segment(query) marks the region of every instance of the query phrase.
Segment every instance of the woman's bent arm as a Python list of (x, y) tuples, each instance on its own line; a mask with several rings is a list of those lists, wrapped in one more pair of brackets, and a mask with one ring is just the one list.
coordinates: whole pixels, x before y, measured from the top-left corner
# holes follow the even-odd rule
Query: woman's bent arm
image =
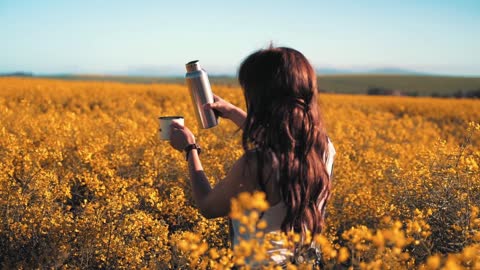
[(247, 114), (246, 112), (241, 109), (237, 107), (235, 107), (235, 108), (232, 112), (230, 118), (237, 126), (243, 130)]

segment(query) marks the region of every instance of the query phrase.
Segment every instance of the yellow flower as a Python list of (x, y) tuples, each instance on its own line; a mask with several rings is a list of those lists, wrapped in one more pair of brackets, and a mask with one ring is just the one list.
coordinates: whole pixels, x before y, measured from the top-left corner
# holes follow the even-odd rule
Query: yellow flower
[(344, 262), (348, 259), (350, 255), (348, 249), (344, 247), (342, 247), (339, 251), (338, 255), (338, 259), (337, 259), (339, 263), (343, 263)]
[[(243, 194), (232, 200), (230, 217), (242, 223), (241, 231), (256, 241), (248, 240), (233, 250), (228, 239), (228, 220), (223, 218), (207, 220), (199, 213), (192, 196), (187, 164), (181, 154), (171, 148), (168, 142), (158, 140), (158, 116), (181, 114), (207, 155), (201, 157), (205, 172), (212, 186), (224, 178), (232, 164), (245, 153), (241, 147), (241, 135), (233, 123), (226, 121), (213, 129), (205, 130), (198, 127), (186, 86), (178, 84), (144, 84), (86, 81), (67, 81), (37, 78), (0, 78), (0, 212), (3, 219), (0, 233), (7, 244), (0, 252), (0, 258), (20, 248), (27, 256), (12, 259), (8, 268), (53, 268), (63, 263), (64, 268), (161, 269), (230, 269), (236, 263), (240, 265), (268, 258), (265, 251), (274, 247), (275, 240), (284, 240), (286, 248), (293, 250), (300, 239), (299, 234), (264, 233), (268, 225), (259, 216), (269, 208), (265, 194), (258, 192)], [(480, 124), (480, 106), (478, 100), (395, 97), (377, 97), (320, 93), (318, 100), (328, 133), (336, 149), (334, 177), (322, 235), (313, 237), (321, 248), (326, 269), (335, 268), (344, 258), (352, 269), (413, 269), (420, 265), (425, 269), (478, 268), (478, 244), (480, 240), (479, 196)], [(244, 96), (241, 88), (214, 85), (216, 94), (245, 109)], [(444, 253), (452, 242), (462, 243), (458, 253)], [(43, 240), (42, 249), (32, 245), (40, 235)], [(428, 258), (426, 250), (439, 254)]]

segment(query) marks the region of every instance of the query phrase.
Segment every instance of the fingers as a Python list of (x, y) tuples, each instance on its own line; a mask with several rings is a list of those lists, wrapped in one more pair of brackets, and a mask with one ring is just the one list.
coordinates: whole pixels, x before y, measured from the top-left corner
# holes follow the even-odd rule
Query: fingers
[(221, 109), (221, 107), (223, 107), (225, 102), (219, 96), (215, 94), (213, 94), (214, 102), (210, 103), (208, 103), (204, 104), (204, 108), (207, 109)]
[(170, 126), (173, 128), (182, 129), (184, 128), (184, 126), (176, 122), (172, 122)]
[(169, 137), (171, 138), (173, 134), (175, 129), (178, 129), (172, 124), (174, 123), (171, 123), (169, 131)]
[(205, 109), (213, 109), (218, 108), (218, 104), (216, 103), (207, 103), (203, 105)]

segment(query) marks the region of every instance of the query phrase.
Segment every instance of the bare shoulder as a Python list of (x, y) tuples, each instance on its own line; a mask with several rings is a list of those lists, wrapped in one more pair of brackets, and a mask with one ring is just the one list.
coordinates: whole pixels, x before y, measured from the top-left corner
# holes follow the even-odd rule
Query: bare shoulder
[(257, 173), (257, 157), (255, 151), (248, 151), (242, 155), (233, 165), (229, 174), (233, 179), (232, 180), (242, 185), (244, 190), (251, 192), (258, 188)]
[(279, 202), (279, 191), (275, 179), (276, 175), (273, 170), (272, 165), (275, 163), (272, 157), (268, 157), (263, 160), (262, 173), (262, 180), (264, 184), (263, 188), (261, 187), (258, 173), (259, 159), (258, 153), (252, 150), (244, 153), (234, 164), (229, 174), (229, 177), (233, 184), (239, 192), (248, 191), (246, 192), (262, 191), (267, 193), (269, 198), (269, 203)]
[(257, 189), (256, 180), (254, 171), (256, 167), (255, 163), (249, 154), (244, 154), (234, 163), (224, 179), (218, 182), (213, 188), (208, 195), (199, 205), (203, 215), (208, 218), (213, 218), (223, 216), (227, 216), (230, 210), (230, 202), (232, 198), (236, 197), (243, 192), (252, 192)]

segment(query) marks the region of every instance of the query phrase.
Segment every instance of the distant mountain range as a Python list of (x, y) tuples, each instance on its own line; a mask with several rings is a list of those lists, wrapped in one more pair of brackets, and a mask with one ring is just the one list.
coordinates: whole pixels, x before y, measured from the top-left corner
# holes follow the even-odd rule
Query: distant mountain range
[(421, 72), (410, 70), (398, 68), (390, 67), (385, 67), (387, 68), (382, 68), (370, 70), (368, 73), (375, 74), (387, 74), (406, 75), (432, 75), (430, 74)]
[[(109, 76), (123, 76), (146, 77), (182, 77), (186, 74), (182, 66), (147, 66), (141, 67), (130, 68), (124, 71), (116, 71), (97, 74), (92, 74), (90, 75)], [(320, 68), (316, 69), (317, 75), (351, 75), (360, 74), (373, 75), (371, 74), (380, 75), (438, 75), (436, 74), (424, 73), (406, 69), (391, 67), (383, 67), (385, 68), (367, 69), (352, 69)], [(206, 70), (211, 76), (231, 77), (235, 77), (236, 75), (234, 71), (220, 68)], [(0, 76), (34, 76), (32, 72), (16, 71), (18, 72), (0, 73)], [(45, 74), (39, 73), (41, 74), (35, 74), (35, 76), (60, 76), (78, 75), (91, 74), (89, 73), (67, 73)]]
[(333, 75), (350, 74), (348, 75), (355, 74), (374, 74), (383, 75), (381, 74), (388, 75), (432, 75), (430, 74), (424, 73), (411, 70), (404, 69), (392, 67), (387, 67), (383, 68), (370, 69), (350, 70), (345, 69), (323, 68), (319, 68), (315, 71), (320, 75)]
[(0, 77), (3, 76), (20, 77), (32, 77), (35, 75), (31, 72), (13, 72), (9, 73), (0, 73)]
[(177, 66), (142, 66), (140, 67), (128, 68), (127, 70), (123, 71), (109, 73), (110, 75), (137, 76), (150, 76), (155, 77), (153, 76), (172, 77), (183, 76), (185, 73), (183, 67)]
[[(324, 68), (319, 68), (315, 71), (320, 75), (363, 74), (374, 74), (397, 75), (430, 75), (430, 74), (404, 69), (392, 67), (383, 67), (385, 68), (367, 69), (360, 69), (350, 70), (346, 69)], [(123, 72), (113, 73), (112, 75), (142, 76), (184, 76), (185, 72), (182, 67), (158, 66), (160, 67), (146, 67), (132, 68), (127, 70)], [(218, 68), (214, 69), (206, 69), (209, 74), (217, 76), (236, 76), (235, 71), (230, 70), (226, 68)]]

